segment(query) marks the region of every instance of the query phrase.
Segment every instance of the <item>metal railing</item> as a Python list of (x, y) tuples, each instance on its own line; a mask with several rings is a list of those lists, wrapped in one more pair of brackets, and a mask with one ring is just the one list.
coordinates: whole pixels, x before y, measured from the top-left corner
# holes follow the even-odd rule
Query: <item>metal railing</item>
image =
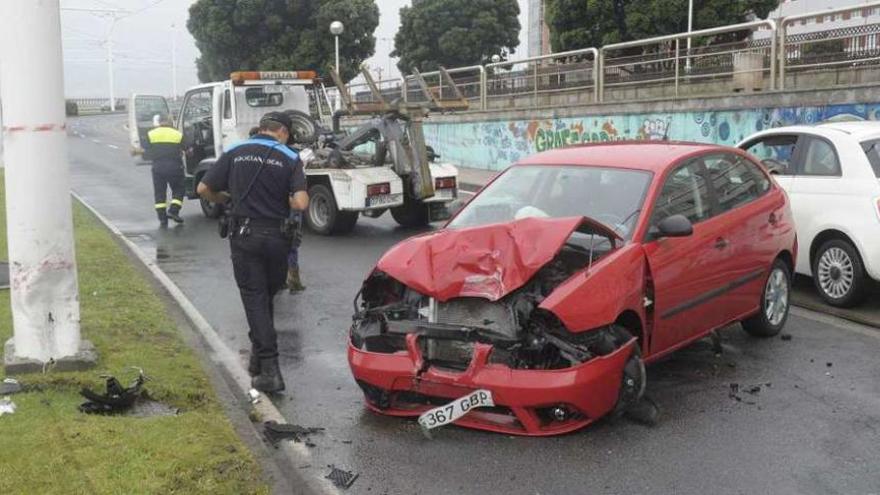
[[(533, 106), (536, 106), (540, 94), (550, 92), (554, 93), (589, 90), (593, 92), (593, 101), (599, 101), (598, 64), (599, 50), (594, 47), (555, 53), (511, 61), (492, 63), (485, 66), (487, 75), (485, 99), (529, 93), (533, 95)], [(525, 66), (517, 71), (516, 66)], [(591, 60), (584, 60), (589, 56)]]
[[(766, 48), (756, 44), (749, 46), (749, 42), (735, 42), (702, 47), (693, 42), (703, 38), (714, 38), (724, 34), (755, 30), (760, 27), (768, 27), (772, 33), (776, 33), (776, 23), (772, 20), (762, 20), (739, 24), (607, 45), (600, 49), (600, 86), (599, 93), (600, 101), (604, 101), (607, 88), (672, 82), (675, 96), (679, 96), (679, 89), (682, 82), (690, 83), (702, 79), (734, 78), (735, 74), (762, 74), (769, 71), (769, 89), (773, 91), (775, 84), (776, 37), (772, 35), (769, 44), (769, 54), (765, 53)], [(609, 57), (609, 52), (629, 50), (641, 47), (657, 47), (656, 51), (652, 50), (642, 55), (625, 55), (614, 58)], [(691, 50), (682, 47), (682, 41), (692, 40)], [(745, 68), (737, 69), (738, 59), (746, 60)], [(756, 67), (756, 58), (760, 58), (760, 67)]]
[[(790, 16), (781, 21), (778, 32), (780, 52), (779, 67), (779, 89), (785, 89), (786, 70), (814, 70), (856, 64), (880, 64), (880, 24), (875, 24), (810, 33), (809, 35), (798, 35), (788, 36), (788, 28), (796, 22), (825, 16), (857, 12), (880, 7), (880, 1), (866, 3)], [(842, 41), (837, 47), (829, 46), (829, 42)], [(872, 38), (873, 43), (866, 43), (862, 47), (862, 40), (867, 41)], [(850, 48), (846, 48), (846, 41), (850, 41)]]
[[(786, 30), (796, 22), (815, 17), (872, 10), (880, 6), (879, 1), (789, 17), (779, 21), (761, 20), (714, 28), (607, 45), (600, 48), (587, 48), (516, 60), (447, 69), (464, 97), (471, 101), (471, 110), (489, 110), (490, 102), (508, 99), (512, 108), (550, 106), (548, 94), (575, 95), (558, 100), (556, 104), (581, 104), (615, 99), (638, 100), (666, 97), (721, 95), (744, 91), (770, 91), (786, 88), (785, 74), (854, 69), (870, 81), (875, 67), (880, 75), (880, 23), (835, 28), (810, 33), (790, 35)], [(425, 97), (411, 77), (380, 81), (381, 93), (389, 100), (399, 97), (407, 101)], [(441, 79), (437, 71), (422, 74), (434, 94), (440, 96), (451, 90)], [(798, 81), (799, 89), (814, 89), (842, 83), (840, 79), (829, 84), (827, 77)], [(364, 90), (353, 92), (355, 99), (372, 98), (365, 84), (351, 86)], [(749, 31), (751, 35), (743, 37), (733, 33)]]

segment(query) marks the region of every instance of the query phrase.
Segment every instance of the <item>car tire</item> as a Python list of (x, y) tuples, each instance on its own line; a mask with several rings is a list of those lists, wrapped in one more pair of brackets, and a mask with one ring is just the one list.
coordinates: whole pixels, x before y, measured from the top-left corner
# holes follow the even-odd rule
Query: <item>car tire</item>
[[(645, 392), (647, 376), (644, 362), (641, 357), (641, 351), (638, 340), (629, 358), (624, 366), (618, 398), (612, 414), (618, 416), (624, 414), (628, 408), (641, 400)], [(632, 339), (632, 334), (627, 329), (614, 324), (611, 329), (615, 350)]]
[(333, 194), (327, 186), (320, 184), (309, 187), (309, 204), (306, 216), (306, 222), (309, 228), (314, 232), (321, 235), (329, 235), (350, 232), (354, 227), (358, 218), (358, 212), (348, 212), (339, 210)]
[(777, 335), (783, 328), (787, 320), (790, 308), (791, 296), (791, 271), (788, 265), (781, 259), (776, 258), (765, 281), (761, 295), (759, 312), (741, 322), (743, 329), (750, 335), (756, 337), (771, 337)]
[(315, 120), (310, 116), (303, 112), (295, 110), (288, 110), (284, 112), (291, 120), (294, 137), (294, 144), (309, 146), (314, 145), (317, 139), (318, 131), (318, 126)]
[(402, 206), (395, 207), (390, 209), (392, 217), (400, 226), (410, 228), (426, 226), (429, 222), (429, 209), (427, 204), (407, 199)]
[(214, 203), (204, 198), (200, 197), (199, 200), (202, 212), (207, 218), (216, 219), (220, 217), (223, 211), (223, 205), (218, 203)]
[(850, 242), (840, 239), (834, 239), (823, 243), (817, 251), (811, 263), (814, 284), (821, 298), (831, 306), (840, 307), (853, 307), (864, 301), (869, 283), (861, 257), (856, 249)]

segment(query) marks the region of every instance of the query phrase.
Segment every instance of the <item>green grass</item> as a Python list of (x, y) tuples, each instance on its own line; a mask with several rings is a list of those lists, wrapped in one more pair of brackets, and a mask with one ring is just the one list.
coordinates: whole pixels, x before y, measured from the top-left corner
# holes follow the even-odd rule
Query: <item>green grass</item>
[[(112, 237), (85, 208), (75, 203), (74, 216), (83, 337), (93, 341), (99, 352), (98, 368), (85, 372), (18, 376), (27, 391), (11, 396), (18, 408), (15, 414), (0, 416), (0, 494), (39, 493), (267, 493), (269, 489), (254, 458), (235, 433), (223, 411), (196, 356), (184, 342), (167, 310), (142, 273), (136, 269)], [(146, 386), (151, 397), (182, 409), (179, 416), (146, 418), (92, 416), (79, 413), (77, 407), (83, 400), (77, 393), (83, 385), (103, 391), (102, 373), (116, 374), (126, 384), (135, 374), (127, 366), (141, 366), (151, 379)], [(13, 335), (8, 289), (0, 292), (0, 344)], [(0, 259), (7, 259), (4, 188), (0, 173)]]

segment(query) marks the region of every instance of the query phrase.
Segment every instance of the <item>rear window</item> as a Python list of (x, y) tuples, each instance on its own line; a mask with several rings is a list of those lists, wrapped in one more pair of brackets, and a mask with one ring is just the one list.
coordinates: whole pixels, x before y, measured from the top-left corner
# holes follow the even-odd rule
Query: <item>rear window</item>
[(276, 89), (271, 87), (267, 89), (263, 88), (257, 87), (255, 88), (248, 88), (245, 92), (245, 98), (248, 105), (252, 107), (272, 107), (281, 106), (284, 101), (284, 89), (280, 88)]
[(880, 178), (880, 139), (874, 140), (862, 143), (863, 150), (864, 150), (874, 172), (876, 178)]

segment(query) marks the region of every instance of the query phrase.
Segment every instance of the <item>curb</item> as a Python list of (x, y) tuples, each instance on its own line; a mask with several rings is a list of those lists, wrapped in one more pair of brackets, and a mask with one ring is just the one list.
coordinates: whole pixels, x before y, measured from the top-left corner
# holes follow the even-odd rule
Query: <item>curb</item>
[[(179, 306), (193, 327), (204, 340), (207, 347), (208, 358), (226, 372), (243, 397), (249, 397), (250, 377), (241, 363), (238, 355), (228, 348), (217, 333), (180, 289), (146, 254), (107, 219), (76, 193), (71, 190), (71, 195), (78, 201), (121, 241), (126, 248), (142, 263)], [(318, 494), (337, 495), (341, 492), (316, 468), (298, 469), (309, 492)], [(289, 461), (292, 469), (305, 465), (311, 465), (313, 461), (311, 454), (305, 444), (292, 442), (280, 442), (276, 447)], [(289, 423), (266, 395), (260, 394), (259, 401), (254, 404), (241, 403), (241, 407), (247, 409), (249, 405), (260, 421), (275, 421), (280, 424)]]

